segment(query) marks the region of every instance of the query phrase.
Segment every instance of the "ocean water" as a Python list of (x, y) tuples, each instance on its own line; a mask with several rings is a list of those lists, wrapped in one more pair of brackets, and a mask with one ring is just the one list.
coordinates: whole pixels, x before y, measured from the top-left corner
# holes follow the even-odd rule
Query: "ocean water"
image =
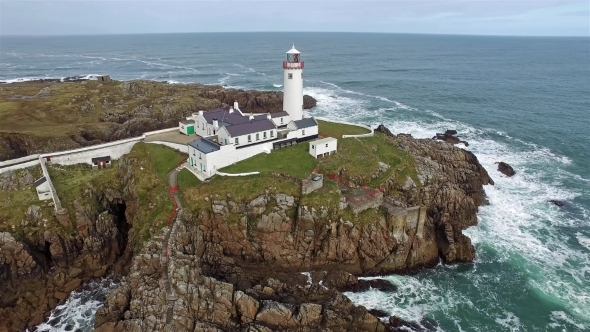
[[(590, 39), (584, 38), (499, 37), (330, 33), (226, 33), (222, 34), (194, 34), (46, 37), (0, 37), (0, 81), (10, 82), (29, 79), (104, 74), (120, 80), (147, 79), (181, 84), (192, 82), (224, 85), (228, 87), (279, 91), (282, 87), (282, 60), (293, 42), (305, 61), (304, 92), (318, 99), (318, 105), (310, 114), (374, 125), (383, 123), (394, 132), (410, 133), (416, 137), (427, 138), (446, 129), (456, 129), (491, 175), (497, 185), (485, 187), (491, 204), (479, 209), (479, 225), (466, 230), (476, 247), (478, 257), (474, 263), (448, 266), (441, 265), (412, 276), (384, 276), (400, 288), (394, 294), (375, 291), (349, 295), (354, 302), (418, 322), (427, 317), (437, 322), (439, 331), (581, 331), (590, 329), (590, 137)], [(517, 174), (509, 179), (496, 171), (499, 160), (513, 165)], [(551, 199), (564, 200), (562, 209), (549, 203)], [(74, 303), (69, 309), (74, 314), (80, 307)]]

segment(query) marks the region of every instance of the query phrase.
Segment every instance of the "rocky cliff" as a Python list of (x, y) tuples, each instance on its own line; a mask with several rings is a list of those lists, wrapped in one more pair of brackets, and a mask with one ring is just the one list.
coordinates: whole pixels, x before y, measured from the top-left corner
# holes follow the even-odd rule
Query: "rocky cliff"
[[(178, 122), (197, 110), (208, 110), (225, 105), (233, 105), (234, 101), (238, 101), (242, 110), (246, 112), (275, 112), (282, 111), (282, 92), (270, 91), (248, 91), (198, 84), (168, 84), (164, 82), (144, 81), (112, 82), (102, 83), (97, 81), (77, 80), (62, 82), (51, 80), (42, 80), (29, 82), (0, 85), (0, 107), (2, 111), (2, 124), (0, 128), (0, 161), (38, 153), (70, 149), (138, 136), (145, 132), (178, 126)], [(315, 107), (316, 100), (306, 94), (303, 105), (307, 109)]]
[[(32, 189), (26, 188), (29, 170), (25, 170), (17, 174), (9, 172), (1, 175), (0, 185), (2, 200), (0, 204), (5, 210), (0, 215), (0, 318), (0, 331), (22, 331), (26, 328), (31, 328), (43, 322), (49, 311), (69, 296), (70, 292), (89, 280), (110, 274), (123, 276), (128, 274), (128, 265), (136, 248), (142, 243), (143, 234), (142, 229), (146, 223), (146, 215), (160, 208), (158, 200), (165, 202), (164, 221), (171, 206), (165, 184), (152, 181), (156, 176), (148, 163), (139, 161), (135, 150), (131, 155), (121, 159), (116, 167), (99, 172), (85, 171), (83, 182), (69, 189), (71, 193), (61, 190), (62, 202), (67, 209), (67, 214), (54, 215), (52, 203), (37, 203), (29, 207), (24, 214), (20, 215), (20, 206), (24, 194)], [(76, 167), (70, 167), (64, 176), (71, 178), (78, 176)], [(163, 192), (159, 196), (155, 194), (149, 197), (143, 197), (147, 191)], [(60, 184), (60, 178), (53, 173), (55, 183)], [(136, 175), (140, 168), (143, 172), (141, 178)], [(50, 168), (50, 173), (61, 170)], [(149, 185), (144, 181), (151, 181)]]
[[(411, 154), (415, 161), (417, 176), (400, 178), (400, 172), (392, 172), (381, 185), (384, 195), (399, 207), (424, 206), (426, 210), (424, 229), (420, 234), (411, 226), (396, 224), (396, 219), (376, 209), (369, 220), (355, 216), (335, 218), (335, 212), (330, 206), (301, 204), (302, 198), (281, 193), (279, 188), (268, 188), (253, 200), (243, 201), (232, 196), (231, 190), (224, 195), (216, 194), (204, 198), (204, 208), (193, 214), (186, 211), (177, 222), (169, 242), (170, 262), (162, 267), (162, 242), (155, 239), (138, 255), (134, 257), (130, 273), (118, 289), (110, 293), (104, 307), (97, 312), (95, 325), (99, 331), (153, 331), (171, 327), (185, 331), (345, 331), (384, 331), (397, 329), (400, 321), (392, 318), (389, 323), (384, 323), (362, 307), (356, 307), (335, 288), (355, 278), (348, 274), (363, 275), (407, 272), (434, 265), (441, 260), (447, 263), (468, 262), (474, 260), (475, 252), (469, 238), (462, 234), (462, 230), (477, 224), (476, 209), (486, 201), (483, 186), (494, 183), (473, 154), (443, 142), (415, 139), (408, 135), (394, 135), (381, 125), (377, 131), (387, 136), (396, 147)], [(161, 275), (167, 275), (173, 300), (164, 292)], [(338, 283), (328, 277), (335, 274), (341, 276)], [(346, 180), (346, 170), (342, 169), (339, 175)], [(351, 178), (359, 186), (366, 184)]]

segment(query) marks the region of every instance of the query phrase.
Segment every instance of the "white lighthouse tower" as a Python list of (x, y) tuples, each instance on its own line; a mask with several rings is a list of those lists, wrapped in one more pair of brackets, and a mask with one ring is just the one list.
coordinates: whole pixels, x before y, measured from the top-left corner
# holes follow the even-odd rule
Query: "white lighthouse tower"
[(283, 110), (289, 114), (291, 120), (295, 121), (303, 119), (303, 92), (302, 71), (304, 67), (304, 62), (300, 61), (300, 52), (293, 46), (287, 53), (287, 59), (283, 62), (284, 74), (284, 81)]

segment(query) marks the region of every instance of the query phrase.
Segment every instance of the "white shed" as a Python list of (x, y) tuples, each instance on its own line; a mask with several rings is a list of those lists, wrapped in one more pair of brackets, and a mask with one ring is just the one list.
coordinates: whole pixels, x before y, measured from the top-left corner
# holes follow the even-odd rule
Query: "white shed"
[(191, 135), (195, 133), (195, 121), (193, 120), (184, 120), (179, 122), (179, 128), (180, 132), (186, 135)]
[(40, 201), (51, 199), (50, 187), (45, 177), (41, 177), (41, 178), (34, 182), (38, 196), (39, 200), (42, 200)]
[(309, 142), (309, 153), (315, 158), (328, 156), (334, 153), (336, 153), (337, 149), (337, 139), (332, 137), (327, 137), (325, 138), (316, 140)]

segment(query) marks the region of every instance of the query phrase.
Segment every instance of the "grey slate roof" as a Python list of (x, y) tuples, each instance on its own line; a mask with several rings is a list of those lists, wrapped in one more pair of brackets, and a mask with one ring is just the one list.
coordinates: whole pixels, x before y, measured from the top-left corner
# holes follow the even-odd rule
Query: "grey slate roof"
[(295, 124), (298, 129), (303, 129), (311, 127), (317, 126), (317, 123), (314, 118), (305, 118), (300, 120), (294, 121)]
[(186, 125), (195, 124), (195, 121), (193, 120), (183, 120), (179, 122)]
[(271, 113), (271, 117), (273, 118), (280, 117), (288, 116), (289, 114), (289, 113), (285, 111), (280, 111), (282, 112)]
[(44, 176), (34, 182), (34, 185), (37, 187), (46, 182), (46, 178)]
[(246, 123), (238, 124), (225, 127), (226, 129), (232, 137), (240, 136), (250, 134), (267, 130), (276, 129), (275, 125), (265, 117), (263, 119), (257, 120), (253, 120)]
[(220, 150), (220, 149), (219, 145), (207, 139), (203, 138), (199, 138), (189, 143), (188, 144), (199, 151), (206, 154)]
[(226, 123), (232, 125), (244, 123), (249, 121), (248, 117), (240, 115), (240, 114), (237, 110), (230, 114), (228, 109), (219, 108), (210, 111), (204, 112), (203, 115), (208, 123), (212, 123), (213, 119), (217, 119), (221, 123)]

